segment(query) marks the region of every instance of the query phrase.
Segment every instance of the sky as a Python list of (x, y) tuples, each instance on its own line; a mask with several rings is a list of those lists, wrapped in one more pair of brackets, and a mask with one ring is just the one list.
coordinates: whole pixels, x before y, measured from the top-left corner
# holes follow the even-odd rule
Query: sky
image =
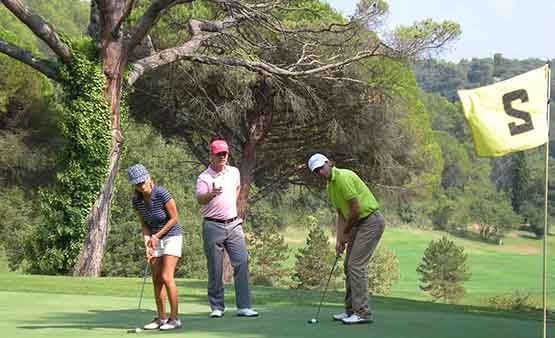
[[(555, 43), (553, 38), (555, 29), (555, 0), (394, 0), (386, 0), (389, 5), (389, 13), (386, 23), (390, 29), (400, 25), (409, 25), (416, 21), (430, 18), (436, 21), (449, 20), (457, 22), (461, 25), (462, 34), (451, 48), (438, 56), (440, 58), (455, 62), (463, 58), (470, 59), (474, 57), (480, 58), (491, 57), (496, 53), (502, 53), (505, 58), (516, 59), (523, 59), (533, 57), (547, 60), (555, 58)], [(352, 15), (358, 0), (324, 0), (347, 16)]]

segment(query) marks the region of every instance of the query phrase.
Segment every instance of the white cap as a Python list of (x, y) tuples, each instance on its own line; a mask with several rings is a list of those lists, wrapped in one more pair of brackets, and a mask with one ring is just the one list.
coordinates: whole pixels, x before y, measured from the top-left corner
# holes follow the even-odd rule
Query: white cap
[(322, 154), (316, 153), (309, 158), (308, 162), (308, 166), (310, 170), (310, 171), (314, 171), (314, 169), (318, 168), (324, 165), (328, 160), (328, 158)]

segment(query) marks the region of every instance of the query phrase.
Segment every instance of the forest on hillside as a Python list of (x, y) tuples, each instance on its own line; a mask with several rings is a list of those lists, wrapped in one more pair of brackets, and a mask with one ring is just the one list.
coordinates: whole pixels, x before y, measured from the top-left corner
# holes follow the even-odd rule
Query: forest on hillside
[[(122, 125), (123, 143), (111, 206), (108, 236), (101, 274), (106, 275), (137, 275), (141, 270), (142, 242), (134, 240), (140, 229), (130, 204), (131, 188), (126, 181), (125, 168), (137, 162), (145, 164), (156, 182), (171, 191), (178, 205), (187, 243), (185, 256), (194, 257), (178, 268), (178, 276), (204, 278), (199, 208), (194, 196), (195, 177), (207, 166), (207, 144), (212, 137), (223, 137), (231, 144), (232, 162), (243, 174), (241, 203), (249, 229), (307, 225), (307, 214), (320, 225), (331, 224), (333, 214), (316, 179), (310, 176), (305, 164), (308, 155), (319, 150), (335, 160), (338, 166), (351, 168), (360, 174), (376, 194), (390, 224), (444, 230), (464, 235), (475, 224), (482, 241), (498, 242), (508, 230), (522, 228), (543, 237), (543, 152), (541, 148), (493, 159), (476, 157), (456, 91), (491, 84), (545, 64), (542, 59), (512, 60), (500, 55), (451, 63), (418, 55), (418, 50), (408, 50), (407, 36), (426, 44), (431, 35), (441, 31), (446, 45), (460, 33), (457, 24), (424, 21), (417, 36), (408, 26), (393, 33), (391, 43), (403, 57), (368, 57), (327, 75), (298, 79), (263, 76), (249, 68), (187, 60), (162, 65), (141, 77), (123, 94)], [(68, 274), (74, 268), (87, 231), (86, 217), (90, 207), (73, 188), (76, 181), (96, 195), (95, 186), (88, 181), (96, 171), (78, 173), (66, 155), (78, 156), (71, 139), (72, 111), (66, 107), (67, 89), (76, 90), (81, 83), (63, 87), (15, 59), (0, 53), (0, 146), (4, 150), (0, 160), (0, 197), (4, 202), (0, 212), (0, 242), (11, 269), (31, 273)], [(302, 50), (295, 40), (280, 41), (268, 31), (264, 37), (252, 27), (237, 28), (231, 41), (212, 40), (204, 46), (212, 58), (230, 53), (302, 69)], [(90, 6), (89, 2), (65, 0), (48, 1), (28, 0), (27, 5), (65, 33), (64, 39), (74, 41), (73, 48), (86, 54), (93, 44), (86, 37)], [(150, 44), (157, 49), (167, 48), (191, 34), (180, 22), (186, 17), (218, 18), (225, 15), (207, 1), (191, 7), (175, 7), (149, 34)], [(0, 40), (19, 45), (47, 60), (54, 58), (48, 47), (4, 7), (0, 7)], [(292, 11), (281, 13), (283, 21), (292, 28), (300, 24), (316, 27), (333, 19), (346, 25), (344, 18), (322, 1), (291, 1), (319, 12), (317, 17)], [(318, 52), (332, 57), (345, 33), (350, 44), (341, 47), (352, 50), (377, 39), (372, 26), (362, 25), (362, 31), (342, 31), (326, 35), (325, 43)], [(377, 19), (388, 11), (384, 2), (366, 10)], [(554, 216), (555, 186), (550, 182), (550, 218)], [(93, 129), (107, 121), (91, 118), (85, 122)], [(251, 44), (249, 50), (232, 42), (241, 38)], [(129, 24), (138, 23), (138, 15), (127, 18)], [(138, 2), (143, 14), (147, 9), (144, 1)], [(273, 42), (273, 48), (261, 48)]]

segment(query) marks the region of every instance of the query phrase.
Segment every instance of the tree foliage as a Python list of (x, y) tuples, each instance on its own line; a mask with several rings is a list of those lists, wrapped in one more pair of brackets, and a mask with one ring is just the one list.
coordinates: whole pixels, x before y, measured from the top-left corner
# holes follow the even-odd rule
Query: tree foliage
[(58, 157), (59, 167), (63, 169), (58, 172), (56, 189), (42, 191), (41, 206), (45, 216), (45, 224), (39, 228), (26, 244), (26, 253), (32, 260), (31, 271), (45, 273), (65, 273), (72, 268), (82, 246), (87, 230), (86, 220), (90, 209), (103, 182), (108, 165), (107, 153), (110, 147), (110, 122), (109, 106), (103, 96), (105, 78), (97, 62), (89, 59), (91, 42), (87, 41), (81, 47), (85, 50), (73, 50), (73, 62), (60, 71), (64, 90), (65, 109), (62, 115), (62, 134), (66, 141), (63, 151), (63, 155)]
[(429, 244), (425, 251), (421, 262), (418, 266), (416, 271), (419, 275), (420, 289), (431, 294), (434, 300), (441, 300), (448, 303), (454, 303), (460, 300), (465, 294), (463, 283), (470, 279), (471, 274), (466, 264), (467, 256), (464, 252), (464, 248), (457, 245), (445, 236), (436, 241), (432, 240)]
[(273, 286), (278, 285), (289, 273), (288, 269), (283, 265), (289, 256), (289, 246), (285, 243), (283, 235), (280, 234), (276, 226), (269, 225), (264, 227), (258, 227), (252, 232), (246, 235), (247, 239), (249, 255), (249, 270), (252, 282), (256, 285)]
[[(443, 48), (461, 32), (457, 24), (447, 22), (437, 23), (427, 21), (410, 28), (404, 28), (383, 42), (375, 32), (368, 32), (368, 28), (378, 23), (388, 8), (382, 1), (374, 2), (365, 1), (360, 4), (354, 17), (311, 27), (289, 28), (282, 19), (292, 12), (304, 12), (308, 16), (318, 17), (321, 12), (310, 7), (321, 5), (319, 1), (290, 1), (274, 0), (262, 4), (256, 1), (214, 0), (158, 0), (150, 2), (142, 1), (92, 0), (90, 4), (91, 8), (88, 32), (94, 42), (96, 64), (105, 75), (102, 94), (109, 109), (101, 109), (102, 121), (110, 121), (110, 146), (105, 155), (108, 159), (105, 174), (95, 176), (83, 175), (85, 168), (74, 171), (74, 178), (95, 182), (100, 176), (103, 181), (93, 201), (89, 200), (89, 190), (84, 200), (73, 200), (78, 194), (70, 194), (49, 199), (84, 208), (85, 202), (90, 211), (84, 218), (77, 209), (71, 211), (76, 217), (66, 217), (66, 221), (77, 222), (69, 226), (81, 227), (80, 221), (86, 218), (86, 236), (76, 264), (73, 268), (74, 275), (99, 275), (108, 231), (115, 177), (119, 164), (123, 139), (121, 123), (122, 119), (120, 106), (125, 83), (131, 86), (146, 73), (181, 59), (203, 64), (238, 67), (278, 80), (308, 77), (335, 78), (350, 64), (378, 55), (399, 60), (417, 57), (427, 50)], [(5, 0), (1, 3), (43, 41), (48, 50), (44, 57), (10, 40), (3, 30), (0, 36), (0, 52), (28, 65), (54, 81), (65, 83), (63, 69), (78, 69), (81, 58), (58, 30), (36, 12), (56, 15), (60, 11), (48, 12), (37, 3), (36, 9), (29, 8), (22, 0)], [(162, 17), (170, 18), (171, 27), (183, 32), (181, 42), (158, 51), (152, 43), (150, 35)], [(81, 231), (74, 231), (75, 237), (60, 242), (73, 247), (54, 255), (56, 263), (66, 270), (81, 236)], [(289, 63), (276, 62), (266, 53), (282, 46), (301, 47)], [(174, 15), (187, 4), (199, 5), (198, 12), (185, 10), (200, 17)], [(251, 183), (245, 181), (240, 200), (245, 201)], [(90, 72), (91, 82), (96, 83), (98, 73)], [(336, 54), (332, 57), (323, 50), (335, 50)], [(50, 261), (45, 270), (54, 271)], [(85, 100), (81, 101), (84, 105), (96, 105)], [(64, 230), (65, 235), (71, 236), (72, 232)], [(82, 74), (73, 74), (80, 80)], [(75, 169), (79, 165), (68, 163)]]
[[(322, 228), (314, 223), (315, 219), (309, 215), (309, 221), (310, 226), (308, 236), (304, 247), (299, 249), (295, 256), (296, 260), (295, 264), (294, 271), (291, 277), (294, 283), (296, 283), (297, 287), (311, 289), (324, 287), (334, 262), (334, 250), (329, 244), (328, 239)], [(338, 275), (339, 269), (336, 269), (335, 274)]]
[(398, 259), (393, 251), (380, 244), (373, 254), (369, 262), (369, 292), (381, 295), (388, 295), (391, 291), (392, 286), (400, 280), (400, 267)]

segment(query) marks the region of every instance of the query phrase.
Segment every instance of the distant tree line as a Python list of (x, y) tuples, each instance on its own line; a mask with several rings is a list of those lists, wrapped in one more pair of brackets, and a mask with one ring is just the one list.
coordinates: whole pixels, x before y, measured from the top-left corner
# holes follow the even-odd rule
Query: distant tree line
[[(521, 223), (525, 229), (531, 230), (541, 238), (543, 234), (543, 147), (527, 151), (492, 159), (479, 159), (474, 156), (471, 139), (456, 92), (460, 89), (471, 88), (487, 85), (515, 76), (544, 65), (548, 60), (533, 59), (517, 60), (508, 59), (498, 52), (491, 58), (474, 58), (470, 60), (464, 59), (457, 63), (431, 59), (416, 63), (413, 67), (419, 86), (423, 91), (423, 101), (430, 115), (432, 128), (436, 138), (441, 144), (444, 162), (441, 184), (441, 189), (436, 192), (436, 208), (432, 213), (432, 222), (453, 228), (469, 222), (479, 224), (481, 237), (485, 239), (502, 237), (504, 230)], [(550, 179), (549, 190), (549, 213), (551, 219), (554, 214), (555, 191)], [(555, 98), (555, 89), (551, 86), (551, 96)], [(552, 104), (551, 115), (555, 111)], [(552, 82), (555, 77), (552, 72)]]

